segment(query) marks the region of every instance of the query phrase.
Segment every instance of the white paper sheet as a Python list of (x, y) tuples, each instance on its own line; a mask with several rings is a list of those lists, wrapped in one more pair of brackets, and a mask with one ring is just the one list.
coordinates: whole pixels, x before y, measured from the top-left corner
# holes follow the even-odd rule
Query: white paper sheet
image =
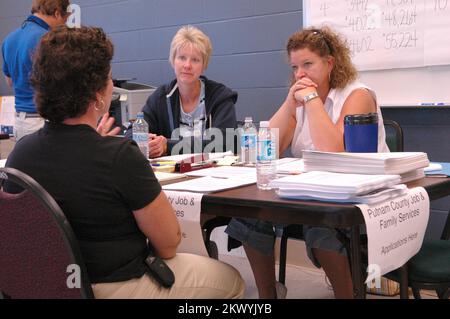
[(190, 253), (204, 256), (208, 256), (208, 254), (204, 242), (200, 223), (201, 207), (201, 202), (203, 194), (183, 192), (169, 191), (166, 190), (165, 193), (175, 212), (179, 221), (182, 234), (182, 239), (177, 251), (179, 253)]
[(13, 134), (13, 130), (15, 123), (15, 100), (14, 96), (3, 96), (5, 97), (0, 97), (0, 127), (1, 133), (5, 133), (10, 135), (11, 137)]
[(280, 174), (298, 174), (303, 173), (305, 172), (304, 167), (304, 163), (303, 159), (293, 159), (292, 161), (288, 161), (279, 163), (277, 163), (277, 173)]
[(430, 163), (430, 165), (428, 167), (424, 168), (425, 173), (426, 172), (441, 171), (442, 169), (442, 165), (438, 163)]
[(222, 158), (226, 156), (232, 156), (233, 154), (232, 152), (228, 151), (226, 152), (222, 152), (203, 154), (202, 153), (184, 154), (165, 156), (157, 158), (152, 159), (152, 162), (165, 161), (170, 161), (179, 162), (184, 161), (188, 159), (194, 158), (196, 163), (196, 161), (200, 161), (203, 159), (201, 158), (212, 160)]
[(253, 167), (228, 166), (227, 166), (222, 166), (218, 167), (215, 167), (197, 170), (185, 173), (186, 175), (191, 176), (197, 176), (199, 177), (208, 176), (220, 178), (228, 178), (237, 177), (242, 178), (240, 177), (250, 178), (254, 177), (256, 182), (256, 169)]
[(155, 158), (150, 161), (152, 162), (156, 162), (169, 161), (178, 163), (182, 161), (185, 161), (189, 159), (194, 159), (200, 161), (202, 160), (202, 153), (195, 153), (191, 154), (183, 154), (166, 156)]
[(363, 195), (352, 195), (345, 193), (327, 193), (311, 191), (307, 190), (303, 191), (288, 189), (281, 189), (277, 190), (277, 194), (282, 198), (305, 200), (317, 200), (329, 202), (357, 203), (366, 204), (376, 204), (402, 195), (408, 192), (406, 185), (402, 184), (400, 185), (395, 185), (391, 187), (377, 190)]
[(242, 177), (238, 178), (219, 178), (208, 176), (203, 177), (181, 182), (162, 186), (163, 190), (170, 190), (185, 191), (206, 193), (229, 189), (256, 183), (256, 177), (247, 179)]
[(402, 266), (419, 251), (422, 245), (425, 232), (428, 223), (430, 208), (430, 203), (428, 195), (424, 188), (418, 187), (409, 190), (408, 194), (374, 205), (357, 204), (364, 216), (367, 231), (368, 241), (368, 251), (369, 265), (367, 282), (378, 279), (383, 275)]

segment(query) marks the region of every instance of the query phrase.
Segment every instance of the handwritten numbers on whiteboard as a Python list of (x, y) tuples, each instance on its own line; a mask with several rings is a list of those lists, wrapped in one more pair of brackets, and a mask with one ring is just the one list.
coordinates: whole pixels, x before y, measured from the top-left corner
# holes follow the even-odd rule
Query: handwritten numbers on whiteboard
[(328, 2), (327, 1), (323, 1), (320, 5), (320, 10), (323, 14), (324, 17), (328, 16), (327, 15), (327, 13), (330, 8), (330, 6)]
[(434, 0), (435, 2), (435, 11), (442, 11), (447, 9), (448, 5), (448, 0)]

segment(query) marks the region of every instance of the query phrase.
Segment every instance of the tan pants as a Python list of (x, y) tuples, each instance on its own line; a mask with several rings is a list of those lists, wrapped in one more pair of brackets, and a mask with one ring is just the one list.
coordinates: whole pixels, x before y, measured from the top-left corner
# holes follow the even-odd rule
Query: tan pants
[(92, 287), (94, 294), (97, 299), (237, 299), (243, 297), (245, 290), (245, 283), (236, 269), (229, 265), (211, 258), (189, 254), (178, 254), (173, 258), (165, 261), (175, 275), (175, 284), (169, 289), (162, 287), (152, 278), (147, 274), (138, 279), (135, 279), (124, 282), (95, 284)]

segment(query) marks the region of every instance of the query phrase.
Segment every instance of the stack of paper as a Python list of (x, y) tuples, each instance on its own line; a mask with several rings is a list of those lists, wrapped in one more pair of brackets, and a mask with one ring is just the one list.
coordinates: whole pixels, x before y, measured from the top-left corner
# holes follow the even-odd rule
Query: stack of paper
[(396, 185), (400, 183), (400, 175), (371, 175), (322, 172), (315, 171), (306, 173), (299, 175), (293, 175), (282, 177), (271, 182), (271, 186), (278, 189), (279, 197), (301, 199), (314, 199), (328, 201), (367, 203), (373, 203), (393, 197), (403, 193), (407, 190), (405, 185)]
[(400, 174), (401, 178), (401, 183), (405, 183), (419, 179), (423, 178), (425, 177), (425, 173), (423, 168), (418, 169), (414, 170), (404, 173)]
[(280, 197), (288, 199), (309, 200), (316, 200), (328, 202), (354, 203), (365, 204), (375, 204), (384, 201), (406, 194), (408, 189), (405, 184), (400, 184), (388, 188), (384, 188), (362, 195), (337, 194), (333, 194), (313, 193), (311, 192), (303, 194), (300, 192), (288, 190), (286, 189), (278, 190), (277, 193)]
[(315, 171), (297, 175), (286, 176), (272, 181), (271, 186), (278, 188), (292, 189), (309, 190), (333, 193), (345, 193), (358, 195), (365, 193), (384, 187), (392, 186), (398, 184), (400, 181), (400, 175), (374, 175), (352, 174), (347, 174)]
[(303, 151), (303, 157), (306, 172), (313, 171), (324, 171), (346, 173), (375, 174), (402, 174), (426, 167), (430, 164), (426, 153), (420, 152), (374, 153), (339, 153), (312, 151)]

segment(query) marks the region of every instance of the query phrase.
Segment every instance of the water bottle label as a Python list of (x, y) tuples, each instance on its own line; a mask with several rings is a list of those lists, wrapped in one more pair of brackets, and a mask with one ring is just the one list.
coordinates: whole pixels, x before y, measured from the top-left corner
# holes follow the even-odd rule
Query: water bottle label
[(247, 135), (242, 135), (241, 140), (241, 146), (248, 149), (256, 148), (256, 138), (257, 138), (256, 134), (249, 134)]
[(146, 133), (133, 133), (133, 140), (139, 145), (141, 143), (147, 143), (148, 141), (148, 134)]
[(275, 160), (275, 154), (272, 141), (270, 140), (263, 140), (258, 143), (260, 143), (259, 146), (260, 148), (258, 154), (258, 161), (262, 161)]

